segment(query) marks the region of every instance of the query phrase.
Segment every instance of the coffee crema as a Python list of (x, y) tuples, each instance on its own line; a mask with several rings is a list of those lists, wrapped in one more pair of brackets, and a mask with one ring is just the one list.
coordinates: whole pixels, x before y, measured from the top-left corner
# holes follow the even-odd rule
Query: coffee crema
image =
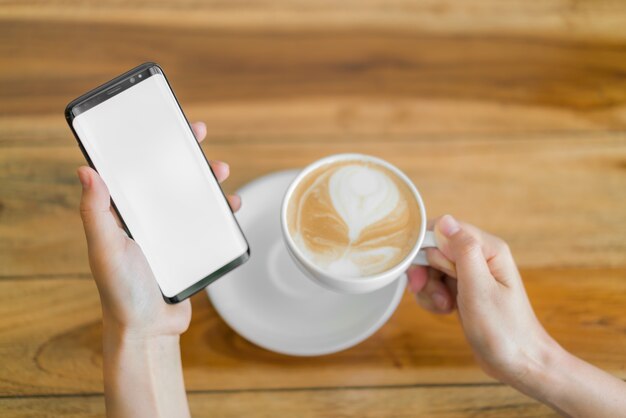
[(337, 277), (366, 277), (387, 271), (405, 259), (414, 247), (419, 236), (421, 218), (418, 204), (410, 187), (395, 173), (382, 165), (362, 160), (345, 160), (321, 166), (304, 177), (296, 187), (287, 205), (287, 223), (290, 235), (303, 255), (319, 268)]

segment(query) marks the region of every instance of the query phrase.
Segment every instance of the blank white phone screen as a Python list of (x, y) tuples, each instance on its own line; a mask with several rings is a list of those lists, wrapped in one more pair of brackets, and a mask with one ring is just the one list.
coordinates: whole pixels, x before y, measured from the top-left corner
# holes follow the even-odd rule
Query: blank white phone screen
[(111, 196), (135, 241), (142, 249), (164, 295), (173, 297), (247, 252), (247, 244), (217, 183), (164, 77), (160, 74), (155, 74), (146, 79), (75, 117), (73, 126), (98, 172), (108, 187)]

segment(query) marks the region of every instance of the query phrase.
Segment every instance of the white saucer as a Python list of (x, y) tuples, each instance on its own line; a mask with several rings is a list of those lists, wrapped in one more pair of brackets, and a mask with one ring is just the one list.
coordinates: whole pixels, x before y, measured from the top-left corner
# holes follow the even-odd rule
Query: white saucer
[(299, 356), (312, 356), (333, 353), (353, 346), (366, 339), (380, 328), (394, 312), (401, 299), (406, 283), (404, 276), (387, 286), (372, 293), (357, 295), (340, 294), (323, 288), (313, 282), (299, 270), (287, 252), (281, 233), (279, 216), (283, 195), (298, 171), (284, 171), (264, 176), (246, 185), (238, 192), (242, 199), (242, 208), (237, 214), (237, 218), (250, 244), (251, 258), (248, 262), (209, 286), (207, 292), (214, 307), (228, 325), (247, 340), (263, 348), (283, 354)]

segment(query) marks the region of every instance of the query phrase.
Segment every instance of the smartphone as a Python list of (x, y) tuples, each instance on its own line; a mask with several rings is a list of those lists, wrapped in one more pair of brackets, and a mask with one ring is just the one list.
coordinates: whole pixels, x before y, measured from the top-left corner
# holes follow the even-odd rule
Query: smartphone
[(249, 246), (221, 188), (160, 66), (154, 63), (144, 63), (70, 102), (65, 111), (65, 116), (83, 154), (90, 166), (97, 171), (109, 189), (113, 207), (122, 222), (127, 234), (141, 247), (157, 281), (166, 303), (177, 303), (187, 298), (246, 261), (250, 255)]

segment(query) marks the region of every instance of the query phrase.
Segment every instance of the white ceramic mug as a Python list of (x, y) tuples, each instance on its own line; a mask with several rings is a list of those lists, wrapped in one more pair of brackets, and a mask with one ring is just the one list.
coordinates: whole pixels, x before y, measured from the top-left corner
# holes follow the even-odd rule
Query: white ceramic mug
[[(304, 168), (293, 181), (284, 195), (281, 210), (281, 220), (282, 234), (289, 253), (299, 268), (309, 277), (324, 287), (336, 291), (344, 293), (366, 293), (374, 291), (387, 285), (401, 277), (411, 264), (428, 265), (423, 249), (436, 246), (433, 231), (426, 231), (426, 213), (423, 201), (418, 191), (412, 182), (401, 170), (389, 163), (379, 158), (361, 154), (336, 154), (321, 159)], [(414, 247), (406, 257), (393, 268), (377, 274), (365, 277), (347, 277), (335, 276), (320, 268), (307, 259), (296, 245), (288, 230), (287, 215), (288, 204), (294, 191), (299, 184), (308, 174), (324, 165), (346, 160), (371, 162), (384, 167), (396, 174), (399, 178), (403, 180), (412, 192), (418, 205), (421, 219), (419, 235)]]

